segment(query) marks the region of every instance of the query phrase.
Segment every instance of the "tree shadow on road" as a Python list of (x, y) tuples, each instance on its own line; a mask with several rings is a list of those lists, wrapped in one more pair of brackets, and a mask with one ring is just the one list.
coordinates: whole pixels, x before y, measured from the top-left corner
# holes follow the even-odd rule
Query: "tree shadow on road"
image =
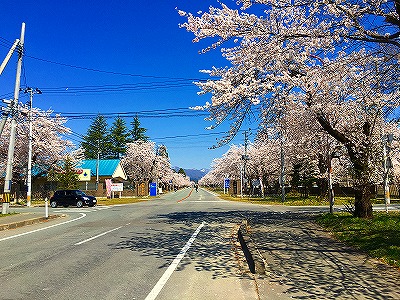
[(236, 239), (235, 225), (245, 219), (249, 220), (251, 227), (251, 235), (267, 263), (267, 274), (262, 278), (267, 289), (275, 288), (292, 299), (400, 299), (400, 295), (397, 288), (400, 278), (398, 270), (373, 262), (365, 255), (336, 241), (313, 222), (313, 215), (304, 213), (241, 211), (216, 210), (211, 212), (192, 211), (188, 212), (178, 212), (160, 215), (150, 219), (141, 232), (134, 231), (131, 236), (122, 237), (120, 242), (111, 246), (115, 249), (128, 249), (139, 253), (144, 256), (156, 257), (162, 262), (158, 268), (163, 269), (169, 265), (202, 222), (206, 223), (189, 251), (176, 270), (183, 270), (189, 266), (200, 272), (210, 272), (213, 279), (228, 277), (247, 276), (238, 266), (232, 246)]
[[(249, 276), (244, 271), (238, 267), (238, 261), (232, 248), (236, 240), (235, 225), (241, 222), (243, 218), (242, 213), (236, 212), (218, 212), (214, 213), (202, 212), (182, 212), (159, 215), (149, 221), (141, 232), (136, 231), (132, 232), (132, 236), (124, 236), (119, 243), (110, 246), (116, 249), (128, 249), (132, 251), (139, 252), (143, 256), (149, 256), (162, 259), (163, 263), (158, 267), (161, 269), (168, 267), (181, 250), (197, 228), (201, 223), (205, 222), (205, 226), (201, 230), (195, 241), (177, 268), (177, 271), (184, 270), (187, 266), (192, 264), (195, 270), (210, 272), (212, 278), (219, 278), (243, 276)], [(168, 227), (168, 231), (164, 229)]]

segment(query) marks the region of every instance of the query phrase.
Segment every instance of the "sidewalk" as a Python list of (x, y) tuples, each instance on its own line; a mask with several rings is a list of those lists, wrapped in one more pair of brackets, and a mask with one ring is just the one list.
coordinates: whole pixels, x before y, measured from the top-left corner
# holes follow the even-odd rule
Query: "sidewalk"
[(261, 299), (396, 299), (400, 299), (400, 271), (393, 267), (388, 266), (335, 240), (326, 232), (312, 221), (312, 216), (298, 213), (269, 213), (258, 215), (250, 220), (250, 237), (256, 248), (252, 250), (254, 256), (260, 255), (259, 260), (263, 261), (265, 271), (255, 275), (257, 281)]
[(30, 212), (23, 212), (21, 213), (13, 214), (8, 216), (0, 217), (0, 231), (10, 229), (12, 229), (24, 226), (42, 222), (46, 222), (52, 219), (54, 219), (62, 216), (53, 214), (48, 216), (48, 218), (45, 217), (44, 213)]

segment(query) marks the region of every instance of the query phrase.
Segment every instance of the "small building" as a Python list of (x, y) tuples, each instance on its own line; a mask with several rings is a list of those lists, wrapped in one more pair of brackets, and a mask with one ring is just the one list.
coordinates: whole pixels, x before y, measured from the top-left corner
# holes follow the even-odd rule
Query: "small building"
[(123, 183), (128, 179), (119, 159), (105, 159), (100, 160), (92, 159), (90, 160), (83, 160), (82, 162), (78, 167), (78, 171), (80, 180), (81, 180), (79, 188), (82, 190), (90, 191), (97, 196), (107, 196), (107, 191), (106, 180), (110, 180), (114, 183)]

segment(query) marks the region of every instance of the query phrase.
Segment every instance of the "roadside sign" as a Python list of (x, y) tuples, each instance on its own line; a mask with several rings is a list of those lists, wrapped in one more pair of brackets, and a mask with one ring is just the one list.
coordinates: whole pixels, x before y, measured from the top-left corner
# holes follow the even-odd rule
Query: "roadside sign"
[(114, 192), (122, 192), (123, 190), (123, 183), (111, 183), (111, 191)]
[(91, 179), (91, 169), (77, 169), (77, 173), (78, 175), (79, 181), (90, 181)]
[(230, 186), (230, 179), (228, 178), (227, 177), (224, 181), (224, 186), (225, 188), (229, 188)]
[(157, 183), (153, 182), (151, 183), (150, 184), (150, 196), (157, 196)]

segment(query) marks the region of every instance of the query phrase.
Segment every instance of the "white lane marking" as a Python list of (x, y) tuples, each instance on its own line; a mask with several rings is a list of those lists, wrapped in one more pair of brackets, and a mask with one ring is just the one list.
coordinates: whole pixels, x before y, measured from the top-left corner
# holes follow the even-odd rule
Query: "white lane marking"
[(87, 242), (95, 239), (102, 236), (117, 230), (123, 227), (124, 226), (120, 226), (116, 228), (110, 230), (97, 235), (82, 241), (75, 244), (75, 245), (79, 245), (83, 244)]
[(204, 191), (214, 196), (218, 197), (219, 195), (218, 194), (205, 189), (203, 189)]
[(31, 231), (15, 235), (3, 238), (0, 239), (0, 242), (3, 241), (23, 236), (34, 233), (52, 228), (58, 226), (73, 222), (81, 219), (87, 216), (86, 215), (85, 213), (81, 213), (80, 212), (81, 216), (75, 219), (70, 220), (60, 223), (52, 225), (47, 227), (41, 228)]
[(187, 200), (189, 201), (184, 201), (188, 203), (190, 202), (191, 203), (221, 203), (221, 200)]
[[(97, 207), (92, 207), (84, 209), (79, 209), (79, 212), (87, 213), (90, 212), (94, 212), (104, 210), (111, 208), (112, 207), (106, 206), (95, 206)], [(77, 209), (75, 208), (55, 208), (54, 211), (60, 213), (67, 213), (72, 212), (76, 213), (77, 211)]]
[(205, 224), (205, 222), (202, 222), (198, 227), (186, 244), (181, 250), (174, 260), (168, 268), (164, 273), (152, 290), (147, 296), (144, 300), (152, 300), (156, 299), (156, 298), (164, 286), (183, 258), (200, 231)]

